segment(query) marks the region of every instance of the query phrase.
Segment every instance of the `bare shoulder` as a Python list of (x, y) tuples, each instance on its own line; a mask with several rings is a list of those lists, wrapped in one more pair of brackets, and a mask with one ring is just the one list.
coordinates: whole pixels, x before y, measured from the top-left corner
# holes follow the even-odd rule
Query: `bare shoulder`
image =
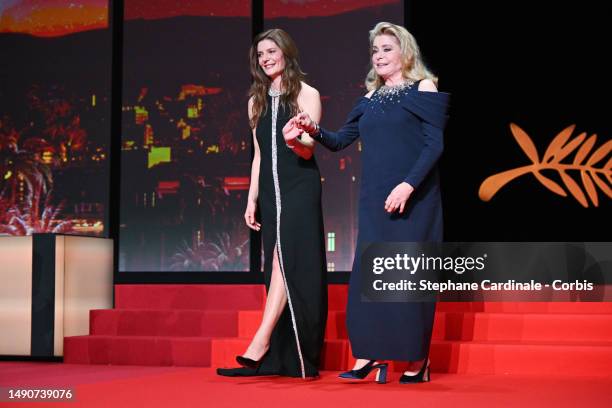
[(253, 110), (254, 98), (255, 97), (251, 96), (248, 101), (248, 115), (249, 119), (252, 119), (253, 115)]
[(438, 90), (436, 86), (432, 80), (430, 79), (424, 79), (420, 81), (418, 88), (419, 91), (433, 92), (437, 92)]
[(300, 109), (308, 111), (312, 114), (317, 110), (321, 110), (321, 100), (320, 95), (317, 89), (309, 85), (302, 81), (302, 87), (298, 96), (298, 104)]
[(371, 99), (371, 97), (375, 91), (376, 90), (372, 90), (368, 92), (365, 96), (365, 97), (369, 99), (370, 97)]
[(301, 83), (302, 87), (299, 95), (309, 99), (314, 98), (320, 98), (320, 94), (318, 90), (315, 88), (302, 81)]

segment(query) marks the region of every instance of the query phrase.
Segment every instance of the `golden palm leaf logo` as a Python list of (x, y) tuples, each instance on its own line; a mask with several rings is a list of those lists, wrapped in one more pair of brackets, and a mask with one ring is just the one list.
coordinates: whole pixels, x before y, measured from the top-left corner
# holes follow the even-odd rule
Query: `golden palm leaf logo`
[[(527, 133), (516, 124), (510, 123), (510, 129), (515, 139), (532, 164), (501, 172), (491, 176), (484, 180), (479, 189), (479, 198), (485, 202), (491, 200), (496, 193), (509, 182), (525, 174), (531, 173), (540, 183), (554, 193), (566, 197), (567, 193), (559, 183), (541, 173), (545, 170), (552, 170), (559, 174), (561, 182), (573, 197), (584, 207), (589, 207), (587, 196), (596, 208), (599, 203), (597, 186), (607, 197), (612, 198), (612, 156), (602, 167), (595, 167), (612, 153), (612, 140), (607, 141), (594, 151), (593, 149), (598, 136), (594, 134), (587, 138), (586, 132), (570, 139), (576, 125), (569, 126), (560, 132), (551, 142), (541, 160), (533, 142)], [(580, 173), (582, 188), (567, 172)], [(576, 152), (574, 158), (571, 162), (563, 162), (572, 152)]]

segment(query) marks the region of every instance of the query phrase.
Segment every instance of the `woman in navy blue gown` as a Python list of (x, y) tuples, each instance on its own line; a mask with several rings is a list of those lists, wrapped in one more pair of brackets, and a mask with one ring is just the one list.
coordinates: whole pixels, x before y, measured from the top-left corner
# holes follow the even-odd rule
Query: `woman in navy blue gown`
[[(443, 221), (437, 162), (443, 150), (443, 134), (449, 95), (436, 90), (437, 79), (424, 67), (415, 38), (403, 27), (387, 23), (379, 23), (370, 33), (371, 62), (372, 68), (366, 79), (368, 94), (358, 99), (343, 127), (337, 133), (321, 128), (305, 112), (295, 116), (290, 124), (313, 135), (324, 146), (334, 151), (343, 149), (360, 137), (363, 145), (363, 159), (359, 211), (359, 232), (357, 248), (361, 248), (362, 244), (378, 242), (438, 242), (442, 240)], [(350, 281), (347, 311), (347, 326), (353, 353), (358, 360), (353, 370), (341, 374), (341, 378), (362, 379), (373, 370), (378, 369), (378, 382), (385, 382), (387, 365), (380, 360), (397, 360), (410, 362), (409, 370), (399, 380), (403, 383), (429, 381), (429, 351), (435, 308), (434, 302), (409, 302), (401, 303), (360, 301), (359, 249), (355, 257)]]

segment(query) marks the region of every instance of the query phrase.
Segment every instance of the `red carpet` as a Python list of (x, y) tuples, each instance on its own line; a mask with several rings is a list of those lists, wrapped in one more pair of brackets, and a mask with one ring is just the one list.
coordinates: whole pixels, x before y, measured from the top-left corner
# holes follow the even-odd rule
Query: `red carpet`
[(69, 386), (75, 389), (76, 401), (61, 403), (0, 403), (0, 406), (15, 407), (113, 407), (162, 407), (166, 408), (195, 407), (231, 408), (242, 407), (290, 408), (309, 407), (447, 407), (553, 407), (557, 408), (582, 406), (595, 407), (609, 407), (611, 397), (612, 377), (572, 377), (564, 375), (481, 375), (433, 374), (431, 383), (404, 385), (397, 383), (398, 374), (392, 374), (390, 383), (381, 385), (368, 381), (353, 383), (336, 380), (336, 372), (323, 372), (319, 380), (306, 381), (295, 379), (265, 377), (245, 379), (232, 379), (215, 376), (213, 368), (112, 366), (38, 363), (14, 363), (0, 362), (0, 386), (41, 387), (54, 387)]
[[(243, 351), (259, 323), (265, 299), (264, 287), (256, 285), (118, 285), (116, 289), (116, 310), (91, 311), (90, 335), (65, 338), (65, 364), (37, 363), (0, 363), (0, 386), (51, 387), (69, 386), (76, 389), (77, 402), (57, 403), (24, 403), (20, 406), (119, 407), (288, 407), (380, 407), (384, 406), (523, 407), (612, 406), (612, 303), (440, 303), (437, 310), (432, 345), (432, 383), (400, 386), (398, 379), (404, 365), (393, 363), (389, 384), (379, 385), (371, 381), (348, 383), (337, 380), (337, 372), (353, 364), (345, 325), (346, 285), (331, 285), (328, 321), (321, 379), (311, 380), (266, 377), (254, 378), (225, 378), (214, 375), (214, 367), (235, 366), (234, 357)], [(14, 403), (0, 403), (1, 406), (18, 406)]]
[[(261, 285), (116, 285), (116, 310), (91, 311), (90, 336), (71, 337), (65, 340), (65, 363), (129, 365), (225, 367), (235, 365), (235, 355), (242, 353), (259, 324), (266, 293)], [(431, 352), (432, 370), (439, 373), (482, 374), (553, 374), (570, 371), (576, 376), (607, 376), (612, 370), (612, 303), (510, 302), (439, 303), (436, 315)], [(347, 291), (346, 285), (329, 285), (329, 316), (323, 353), (323, 370), (345, 370), (353, 363), (344, 322)], [(399, 363), (393, 366), (394, 371), (403, 371), (403, 365)]]

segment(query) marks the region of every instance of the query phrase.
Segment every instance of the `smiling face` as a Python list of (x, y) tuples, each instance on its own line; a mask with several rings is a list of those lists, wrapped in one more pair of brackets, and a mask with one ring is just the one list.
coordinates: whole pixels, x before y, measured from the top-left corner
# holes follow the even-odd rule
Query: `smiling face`
[(281, 75), (285, 67), (285, 59), (282, 51), (275, 42), (269, 39), (264, 39), (257, 44), (257, 52), (258, 62), (264, 73), (272, 80)]
[(399, 42), (395, 36), (386, 34), (382, 34), (375, 37), (372, 47), (372, 64), (377, 74), (384, 79), (401, 75), (402, 64), (401, 59), (402, 56)]

